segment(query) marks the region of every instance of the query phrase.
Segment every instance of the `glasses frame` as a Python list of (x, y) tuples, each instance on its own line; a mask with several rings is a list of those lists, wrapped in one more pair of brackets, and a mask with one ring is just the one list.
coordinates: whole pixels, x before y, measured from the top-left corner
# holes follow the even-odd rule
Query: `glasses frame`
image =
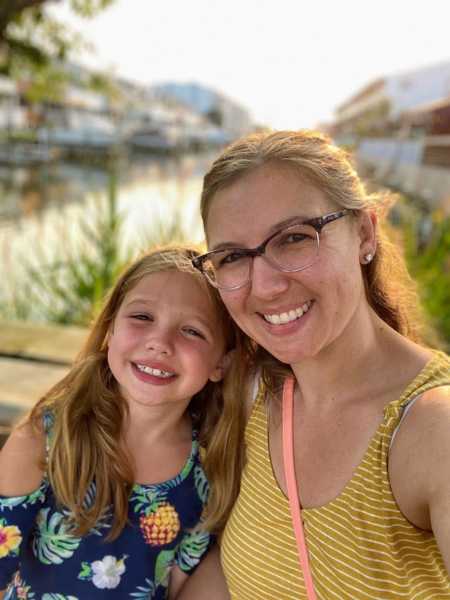
[(293, 269), (282, 268), (265, 255), (266, 247), (272, 239), (281, 233), (297, 225), (308, 225), (314, 228), (317, 238), (317, 258), (319, 254), (320, 244), (320, 235), (324, 226), (353, 212), (349, 209), (342, 209), (342, 210), (306, 220), (301, 220), (295, 221), (286, 226), (281, 228), (272, 234), (256, 247), (248, 249), (244, 248), (234, 247), (214, 250), (192, 259), (193, 266), (201, 272), (212, 286), (216, 288), (228, 291), (232, 291), (240, 289), (249, 283), (252, 271), (250, 266), (248, 279), (243, 283), (236, 286), (222, 286), (210, 278), (204, 269), (204, 262), (213, 256), (226, 251), (238, 251), (242, 257), (247, 257), (254, 258), (261, 255), (271, 266), (281, 272), (299, 272), (311, 266), (317, 259), (307, 265)]

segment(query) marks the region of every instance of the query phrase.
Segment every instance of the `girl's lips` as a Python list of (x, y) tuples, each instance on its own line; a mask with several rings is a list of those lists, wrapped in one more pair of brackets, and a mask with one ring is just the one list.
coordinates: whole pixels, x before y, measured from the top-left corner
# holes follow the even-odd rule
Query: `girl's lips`
[[(148, 373), (141, 371), (134, 362), (131, 362), (131, 367), (134, 374), (136, 378), (145, 383), (162, 386), (171, 384), (177, 376), (175, 374), (168, 377), (164, 377), (158, 376)], [(166, 370), (159, 367), (153, 367), (162, 370)]]

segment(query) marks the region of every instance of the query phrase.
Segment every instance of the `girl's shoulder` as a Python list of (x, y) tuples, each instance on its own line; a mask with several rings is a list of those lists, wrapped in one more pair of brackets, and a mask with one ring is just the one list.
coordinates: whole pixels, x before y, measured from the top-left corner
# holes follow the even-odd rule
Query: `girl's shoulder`
[(47, 436), (43, 420), (42, 425), (35, 425), (27, 418), (18, 424), (13, 430), (4, 445), (0, 453), (0, 495), (7, 496), (16, 496), (28, 494), (37, 489), (43, 480), (46, 451), (46, 442)]

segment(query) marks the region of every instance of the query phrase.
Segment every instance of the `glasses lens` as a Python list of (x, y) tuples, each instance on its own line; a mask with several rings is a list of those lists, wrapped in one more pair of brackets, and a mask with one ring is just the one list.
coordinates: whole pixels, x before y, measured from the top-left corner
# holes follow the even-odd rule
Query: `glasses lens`
[(319, 237), (317, 232), (312, 226), (304, 224), (298, 224), (287, 228), (281, 231), (278, 235), (271, 239), (266, 248), (266, 255), (268, 259), (284, 271), (296, 271), (307, 267), (315, 262), (318, 256), (319, 248)]
[(236, 249), (230, 249), (221, 251), (215, 252), (203, 263), (203, 268), (204, 272), (212, 284), (222, 289), (232, 289), (246, 284), (249, 277), (251, 258), (240, 252)]

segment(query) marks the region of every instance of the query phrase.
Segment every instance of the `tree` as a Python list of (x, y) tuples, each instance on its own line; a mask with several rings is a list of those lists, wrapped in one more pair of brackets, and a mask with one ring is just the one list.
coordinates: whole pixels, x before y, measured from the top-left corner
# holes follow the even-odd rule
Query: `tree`
[[(16, 80), (29, 80), (24, 92), (29, 99), (47, 99), (34, 89), (37, 85), (39, 90), (45, 90), (48, 81), (48, 99), (53, 100), (60, 95), (69, 77), (63, 66), (71, 54), (87, 46), (82, 37), (50, 14), (46, 8), (50, 3), (61, 2), (61, 0), (0, 0), (0, 74), (6, 75)], [(116, 0), (68, 0), (74, 13), (84, 17), (93, 17), (113, 3)]]

